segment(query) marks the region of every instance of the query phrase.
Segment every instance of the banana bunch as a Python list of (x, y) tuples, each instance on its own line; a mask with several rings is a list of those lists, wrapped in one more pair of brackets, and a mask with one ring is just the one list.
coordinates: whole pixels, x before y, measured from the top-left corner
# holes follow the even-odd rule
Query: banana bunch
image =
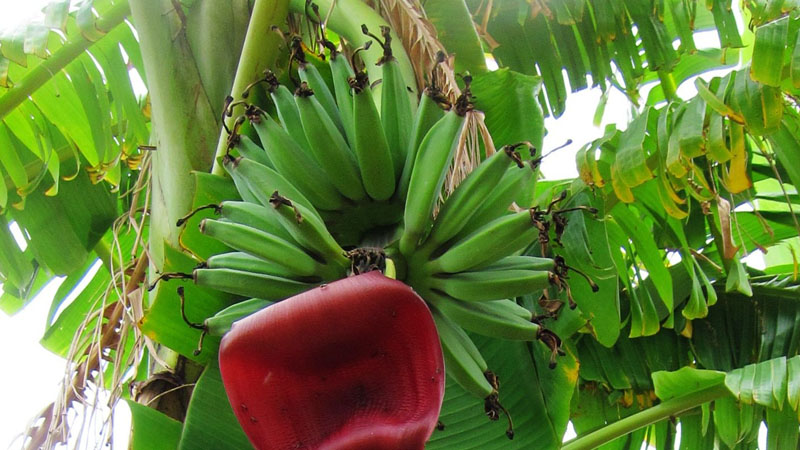
[[(555, 352), (561, 342), (532, 319), (532, 312), (516, 303), (515, 297), (564, 286), (565, 265), (550, 258), (523, 255), (524, 249), (542, 239), (552, 217), (534, 208), (510, 211), (519, 190), (536, 176), (535, 151), (526, 143), (507, 146), (486, 159), (440, 204), (443, 184), (463, 136), (467, 113), (472, 109), (468, 76), (463, 94), (451, 105), (434, 85), (425, 89), (418, 104), (412, 103), (391, 51), (389, 29), (382, 29), (381, 38), (364, 29), (385, 51), (379, 63), (382, 67), (381, 98), (379, 106), (365, 71), (356, 64), (357, 48), (350, 60), (330, 44), (329, 67), (333, 85), (329, 86), (316, 65), (306, 62), (299, 45), (291, 56), (298, 64), (299, 83), (293, 93), (271, 73), (255, 83), (266, 83), (271, 105), (246, 104), (246, 112), (229, 131), (228, 152), (222, 162), (242, 200), (200, 207), (213, 210), (218, 217), (202, 220), (200, 232), (227, 245), (232, 251), (210, 257), (189, 275), (195, 284), (250, 298), (193, 327), (215, 334), (224, 333), (235, 319), (273, 302), (354, 273), (389, 267), (428, 302), (439, 331), (449, 375), (464, 388), (484, 400), (487, 416), (495, 421), (504, 410), (498, 396), (499, 383), (467, 332), (507, 339), (527, 341), (541, 340)], [(240, 132), (247, 121), (250, 133)], [(509, 417), (509, 437), (514, 436)], [(520, 148), (530, 151), (529, 159)]]
[[(539, 215), (535, 209), (524, 209), (518, 212), (508, 213), (520, 186), (535, 175), (531, 161), (524, 161), (515, 150), (523, 144), (507, 146), (488, 158), (469, 174), (444, 202), (434, 218), (433, 211), (441, 186), (442, 172), (447, 172), (452, 150), (445, 145), (434, 145), (429, 135), (423, 140), (411, 175), (404, 214), (404, 229), (398, 243), (398, 251), (406, 261), (406, 282), (413, 286), (431, 305), (440, 333), (448, 372), (464, 389), (484, 399), (487, 416), (496, 420), (503, 409), (498, 400), (496, 378), (465, 331), (505, 339), (531, 341), (539, 339), (542, 332), (540, 325), (532, 321), (532, 312), (513, 301), (517, 297), (546, 289), (559, 282), (559, 268), (553, 259), (521, 255), (521, 251), (537, 240)], [(447, 124), (447, 115), (430, 130)], [(514, 434), (509, 423), (509, 437)]]

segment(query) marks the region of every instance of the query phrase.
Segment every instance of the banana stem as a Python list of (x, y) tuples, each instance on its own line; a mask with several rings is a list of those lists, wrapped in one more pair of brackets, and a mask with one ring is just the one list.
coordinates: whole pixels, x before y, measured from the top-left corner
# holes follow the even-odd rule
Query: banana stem
[(564, 444), (561, 450), (587, 450), (596, 448), (603, 444), (625, 435), (641, 428), (671, 417), (674, 417), (682, 413), (697, 407), (705, 403), (730, 394), (724, 383), (719, 384), (685, 395), (668, 400), (645, 410), (622, 419), (583, 436), (578, 437)]
[(678, 99), (676, 91), (677, 91), (677, 87), (676, 82), (672, 74), (663, 70), (659, 70), (658, 74), (660, 82), (664, 96), (667, 101), (676, 100)]
[[(288, 0), (256, 0), (253, 9), (244, 42), (231, 93), (234, 99), (241, 99), (245, 89), (260, 76), (263, 71), (271, 66), (278, 55), (281, 39), (279, 35), (271, 30), (273, 26), (281, 25), (288, 13)], [(212, 173), (223, 176), (224, 170), (220, 162), (222, 156), (226, 153), (228, 137), (224, 129), (220, 133), (212, 169)], [(229, 127), (244, 111), (244, 105), (237, 104), (233, 107), (231, 117), (225, 117), (224, 121)]]

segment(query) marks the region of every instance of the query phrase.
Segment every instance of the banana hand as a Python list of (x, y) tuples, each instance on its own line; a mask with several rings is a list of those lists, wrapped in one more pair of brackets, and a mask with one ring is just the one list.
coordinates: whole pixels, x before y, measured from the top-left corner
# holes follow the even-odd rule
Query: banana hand
[(431, 223), (433, 210), (440, 192), (455, 150), (458, 145), (458, 139), (465, 122), (464, 117), (452, 109), (430, 129), (420, 145), (411, 175), (404, 213), (404, 230), (399, 243), (400, 251), (405, 255), (411, 255), (419, 244), (420, 239)]
[(261, 230), (237, 223), (205, 218), (200, 225), (200, 229), (203, 234), (213, 237), (232, 248), (282, 265), (298, 276), (313, 276), (324, 273), (323, 265), (316, 261), (299, 247), (276, 236)]
[(489, 264), (525, 247), (526, 243), (533, 242), (538, 235), (538, 229), (533, 225), (532, 210), (524, 210), (517, 213), (502, 216), (487, 224), (454, 244), (439, 257), (428, 262), (424, 269), (430, 273), (454, 273), (469, 270), (482, 265)]
[(514, 146), (507, 146), (484, 161), (464, 179), (442, 205), (430, 235), (427, 240), (425, 245), (438, 246), (446, 242), (458, 234), (463, 227), (495, 188), (513, 162), (520, 168), (524, 165), (514, 150), (519, 144)]

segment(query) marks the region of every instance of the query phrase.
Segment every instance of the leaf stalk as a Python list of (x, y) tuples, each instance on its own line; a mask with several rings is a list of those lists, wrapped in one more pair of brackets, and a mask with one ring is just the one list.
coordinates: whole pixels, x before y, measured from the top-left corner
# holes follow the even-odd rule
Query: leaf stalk
[(567, 442), (562, 446), (562, 450), (587, 450), (596, 448), (608, 442), (644, 427), (666, 419), (680, 415), (705, 403), (730, 394), (724, 382), (678, 397), (667, 400), (657, 405), (607, 425), (597, 430)]

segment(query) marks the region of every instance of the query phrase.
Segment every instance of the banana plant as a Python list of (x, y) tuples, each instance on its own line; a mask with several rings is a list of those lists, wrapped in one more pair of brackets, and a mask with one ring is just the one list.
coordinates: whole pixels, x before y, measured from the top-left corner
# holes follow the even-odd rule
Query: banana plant
[[(292, 345), (322, 331), (334, 341), (367, 325), (340, 323), (336, 329), (316, 315), (265, 319), (314, 298), (352, 297), (346, 313), (374, 326), (346, 350), (315, 346), (313, 364), (299, 368), (351, 391), (325, 393), (370, 411), (396, 399), (353, 392), (397, 376), (405, 358), (379, 367), (362, 347), (384, 338), (389, 322), (378, 321), (378, 306), (337, 287), (348, 283), (373, 293), (410, 285), (428, 317), (404, 327), (434, 326), (446, 373), (443, 403), (429, 404), (424, 425), (391, 410), (372, 416), (381, 436), (373, 445), (437, 448), (640, 448), (644, 442), (657, 448), (755, 447), (761, 422), (766, 423), (768, 448), (795, 448), (798, 440), (797, 250), (800, 119), (797, 112), (799, 9), (789, 1), (636, 1), (318, 0), (238, 0), (221, 5), (207, 0), (60, 0), (46, 6), (43, 21), (0, 36), (0, 249), (1, 307), (8, 315), (23, 309), (54, 276), (66, 276), (53, 300), (42, 345), (65, 358), (75, 376), (28, 432), (30, 448), (51, 447), (70, 438), (66, 412), (92, 382), (130, 405), (133, 419), (131, 438), (133, 448), (269, 448), (276, 444), (275, 411), (242, 409), (251, 396), (281, 391), (266, 383), (250, 391), (242, 355), (267, 334), (254, 325), (268, 319), (308, 331), (269, 335)], [(546, 125), (566, 113), (569, 95), (591, 87), (604, 91), (595, 116), (602, 116), (608, 91), (620, 90), (631, 102), (632, 118), (623, 130), (612, 126), (576, 153), (577, 179), (551, 180), (538, 168), (551, 149), (542, 148)], [(362, 443), (347, 420), (363, 420), (329, 404), (333, 423), (312, 423), (315, 442)], [(347, 353), (385, 378), (355, 378), (342, 385), (329, 355)], [(285, 430), (286, 444), (303, 445), (304, 435)], [(28, 246), (21, 248), (10, 231), (18, 226)], [(756, 267), (746, 256), (763, 251), (764, 265)], [(709, 32), (719, 39), (709, 49), (700, 44)], [(564, 443), (570, 421), (578, 436)], [(404, 425), (420, 431), (397, 438)]]

